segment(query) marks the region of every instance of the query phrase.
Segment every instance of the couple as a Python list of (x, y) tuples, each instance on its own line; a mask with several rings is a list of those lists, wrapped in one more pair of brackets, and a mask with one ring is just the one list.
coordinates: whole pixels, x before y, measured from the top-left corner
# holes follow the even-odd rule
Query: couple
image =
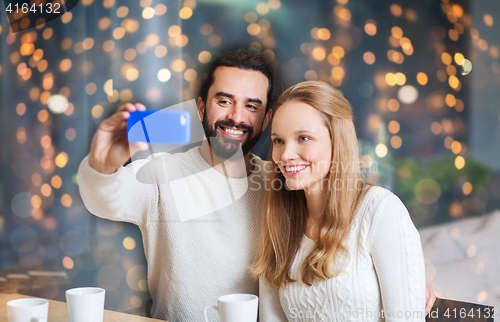
[[(425, 281), (423, 259), (419, 236), (400, 200), (387, 190), (365, 184), (358, 170), (358, 146), (349, 103), (332, 87), (320, 82), (306, 82), (295, 85), (280, 96), (272, 125), (272, 162), (265, 162), (250, 152), (271, 119), (274, 87), (274, 68), (263, 56), (240, 50), (225, 53), (213, 61), (201, 86), (197, 106), (207, 139), (200, 146), (183, 153), (157, 155), (155, 159), (165, 165), (169, 181), (159, 184), (144, 184), (137, 181), (133, 166), (147, 166), (148, 160), (139, 160), (124, 167), (134, 149), (145, 150), (147, 143), (128, 144), (126, 137), (126, 121), (132, 111), (145, 109), (145, 105), (126, 103), (116, 113), (101, 123), (92, 140), (89, 154), (81, 163), (78, 174), (80, 193), (88, 210), (99, 217), (136, 224), (142, 232), (148, 268), (148, 283), (153, 302), (152, 317), (174, 321), (201, 321), (204, 306), (215, 304), (218, 296), (231, 293), (248, 293), (260, 295), (260, 321), (371, 319), (389, 311), (395, 319), (424, 320), (413, 311), (429, 311), (436, 297)], [(225, 206), (199, 217), (188, 214), (190, 220), (182, 221), (184, 209), (195, 209), (204, 214), (206, 204)], [(271, 174), (271, 184), (280, 181), (283, 185), (274, 190), (266, 182)], [(173, 185), (176, 178), (187, 178), (180, 184)], [(242, 160), (232, 158), (241, 149)], [(226, 204), (228, 191), (234, 200)], [(237, 195), (243, 186), (245, 193)], [(344, 184), (340, 188), (331, 183)], [(263, 199), (265, 210), (261, 216)]]

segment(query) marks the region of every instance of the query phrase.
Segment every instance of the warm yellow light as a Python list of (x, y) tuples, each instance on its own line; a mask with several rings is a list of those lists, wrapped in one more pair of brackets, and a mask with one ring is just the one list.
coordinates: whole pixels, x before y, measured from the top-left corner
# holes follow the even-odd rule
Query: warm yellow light
[(188, 19), (192, 16), (193, 12), (191, 8), (187, 7), (185, 7), (181, 9), (179, 13), (180, 18), (184, 19)]
[(212, 57), (211, 53), (207, 51), (203, 51), (198, 55), (198, 59), (201, 63), (205, 64), (211, 61)]
[(123, 243), (124, 248), (128, 250), (133, 250), (135, 248), (136, 244), (133, 238), (129, 237), (125, 237), (127, 238), (124, 238)]
[(52, 192), (52, 188), (46, 183), (42, 185), (40, 189), (42, 195), (46, 197), (48, 197), (50, 196)]
[(125, 60), (130, 61), (134, 60), (136, 58), (137, 54), (136, 50), (132, 48), (128, 48), (124, 53), (124, 56)]
[(65, 256), (62, 261), (63, 267), (69, 270), (70, 270), (74, 268), (74, 262), (70, 257), (66, 256)]
[(113, 79), (110, 79), (106, 81), (103, 87), (104, 91), (107, 95), (112, 95), (113, 89)]
[(181, 59), (175, 59), (171, 64), (171, 68), (176, 72), (183, 72), (186, 67), (186, 62)]
[(459, 154), (461, 152), (462, 148), (462, 144), (460, 142), (456, 141), (454, 141), (451, 145), (451, 149), (454, 154)]
[(124, 37), (125, 35), (125, 29), (121, 27), (118, 27), (114, 29), (113, 33), (113, 37), (116, 39), (120, 39)]
[(417, 75), (417, 82), (421, 85), (423, 86), (427, 84), (428, 80), (428, 78), (426, 74), (422, 72), (419, 72)]
[(145, 40), (147, 46), (152, 47), (158, 44), (159, 40), (159, 36), (156, 34), (152, 33), (147, 36)]
[(312, 56), (315, 60), (320, 61), (324, 60), (326, 57), (326, 52), (324, 48), (322, 47), (316, 47), (312, 52)]
[(134, 69), (133, 67), (126, 70), (125, 76), (128, 81), (135, 81), (139, 76), (139, 72), (135, 67)]
[(465, 182), (463, 185), (462, 190), (465, 195), (468, 195), (472, 192), (473, 188), (472, 184), (469, 182)]
[(447, 94), (445, 100), (446, 104), (450, 107), (451, 107), (455, 106), (456, 102), (456, 100), (455, 96), (451, 94)]
[(397, 121), (393, 120), (389, 122), (388, 127), (389, 131), (393, 134), (395, 134), (399, 132), (400, 130), (400, 125)]
[(442, 62), (446, 65), (447, 65), (451, 64), (452, 60), (452, 58), (450, 54), (445, 52), (443, 54), (442, 52), (441, 58)]
[(494, 22), (494, 20), (492, 16), (488, 14), (485, 14), (484, 17), (484, 21), (486, 25), (490, 27), (493, 26)]
[(388, 109), (393, 112), (397, 112), (399, 110), (400, 104), (398, 100), (394, 99), (390, 99), (388, 102)]
[(55, 161), (56, 166), (60, 167), (58, 168), (62, 168), (67, 164), (68, 160), (68, 156), (67, 153), (63, 152), (61, 152), (56, 156)]
[(270, 8), (269, 7), (266, 3), (259, 3), (256, 7), (257, 14), (258, 13), (262, 15), (266, 15), (269, 11)]
[(165, 56), (167, 54), (168, 50), (166, 46), (161, 45), (156, 47), (154, 52), (156, 57), (161, 58)]
[(363, 59), (366, 64), (371, 65), (375, 62), (376, 59), (374, 54), (371, 52), (365, 52), (363, 55)]
[(455, 159), (455, 164), (456, 168), (460, 170), (461, 169), (465, 166), (465, 159), (461, 156), (457, 156)]
[(108, 17), (104, 17), (100, 19), (98, 23), (98, 26), (100, 30), (105, 30), (109, 28), (111, 24), (111, 19)]
[(375, 22), (370, 20), (365, 24), (364, 29), (365, 31), (368, 35), (373, 36), (377, 33), (377, 27)]
[(82, 44), (83, 44), (83, 48), (86, 50), (90, 50), (94, 45), (94, 39), (89, 37), (84, 40)]
[(167, 69), (162, 69), (158, 72), (157, 77), (160, 82), (167, 82), (171, 77), (171, 72)]
[(397, 17), (400, 17), (402, 14), (402, 7), (397, 4), (393, 4), (390, 6), (390, 10), (393, 15)]
[(451, 87), (455, 89), (459, 87), (460, 83), (460, 82), (456, 76), (450, 76), (448, 80), (448, 82), (450, 86)]
[(124, 6), (122, 6), (118, 8), (116, 13), (119, 18), (123, 18), (127, 16), (129, 12), (129, 11), (128, 7)]
[(391, 29), (391, 31), (392, 35), (396, 38), (398, 39), (402, 38), (403, 34), (403, 32), (401, 28), (396, 26)]
[(398, 135), (394, 135), (391, 139), (390, 141), (391, 145), (394, 149), (399, 149), (402, 145), (402, 140)]
[(155, 9), (150, 7), (147, 7), (143, 9), (142, 14), (143, 18), (146, 19), (150, 19), (154, 17), (155, 13)]
[(65, 72), (72, 68), (72, 63), (70, 59), (68, 58), (61, 61), (60, 66), (61, 71)]
[(157, 6), (156, 4), (155, 10), (155, 14), (159, 16), (160, 16), (166, 13), (167, 12), (167, 8), (166, 5), (162, 4), (158, 4)]
[(261, 30), (261, 28), (258, 24), (254, 23), (251, 23), (247, 28), (247, 32), (251, 35), (255, 36), (259, 34)]
[(385, 77), (386, 83), (390, 86), (395, 86), (397, 82), (397, 79), (395, 74), (393, 73), (387, 73)]
[(70, 128), (66, 130), (65, 135), (66, 139), (68, 139), (68, 141), (73, 141), (76, 137), (76, 130), (74, 128)]
[(438, 122), (433, 122), (431, 125), (431, 130), (434, 135), (439, 135), (441, 133), (442, 129), (442, 127), (440, 123)]
[(54, 175), (56, 176), (53, 176), (51, 180), (51, 184), (55, 189), (59, 189), (62, 185), (62, 180), (58, 175)]
[(464, 57), (463, 54), (459, 53), (456, 53), (454, 56), (455, 61), (458, 65), (462, 65), (464, 61)]
[(168, 30), (168, 32), (169, 36), (173, 38), (178, 37), (181, 33), (181, 29), (180, 27), (176, 25), (172, 25)]
[(61, 198), (61, 204), (65, 207), (70, 207), (72, 204), (72, 199), (70, 195), (68, 194), (64, 194)]
[(41, 196), (35, 195), (31, 198), (31, 205), (35, 208), (40, 208), (42, 204), (42, 201), (40, 197)]
[(92, 108), (91, 112), (92, 116), (97, 119), (101, 117), (103, 113), (103, 109), (102, 106), (98, 105), (96, 105)]
[(396, 80), (396, 84), (402, 86), (406, 83), (406, 76), (402, 73), (399, 72), (395, 74)]
[(386, 156), (388, 151), (387, 146), (384, 144), (378, 144), (375, 149), (375, 152), (378, 157), (382, 158)]

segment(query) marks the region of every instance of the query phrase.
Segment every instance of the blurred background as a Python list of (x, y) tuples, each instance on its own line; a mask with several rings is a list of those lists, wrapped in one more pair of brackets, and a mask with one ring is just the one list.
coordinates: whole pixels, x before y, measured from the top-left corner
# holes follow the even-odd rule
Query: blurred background
[[(262, 53), (274, 62), (278, 72), (280, 91), (302, 80), (322, 80), (338, 88), (353, 105), (367, 177), (394, 191), (404, 202), (421, 233), (426, 259), (427, 277), (433, 286), (452, 298), (496, 305), (500, 298), (500, 251), (499, 246), (500, 208), (500, 151), (500, 2), (494, 0), (468, 1), (440, 0), (404, 1), (362, 0), (310, 1), (208, 0), (165, 1), (153, 0), (80, 0), (77, 6), (60, 18), (21, 32), (12, 33), (5, 12), (0, 15), (0, 292), (15, 292), (62, 300), (66, 289), (79, 286), (101, 286), (107, 290), (106, 309), (147, 315), (149, 299), (146, 278), (146, 265), (140, 232), (136, 226), (96, 218), (85, 209), (79, 195), (76, 175), (79, 164), (88, 152), (90, 140), (99, 123), (125, 101), (142, 102), (149, 108), (161, 109), (196, 97), (201, 72), (213, 58), (225, 50), (243, 48)], [(254, 152), (265, 158), (270, 147), (265, 134)], [(457, 281), (465, 281), (472, 285), (457, 287)]]

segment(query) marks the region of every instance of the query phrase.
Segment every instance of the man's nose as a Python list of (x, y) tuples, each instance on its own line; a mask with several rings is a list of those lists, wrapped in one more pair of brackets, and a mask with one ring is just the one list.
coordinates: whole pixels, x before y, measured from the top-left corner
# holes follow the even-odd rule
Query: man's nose
[(244, 123), (245, 119), (244, 114), (244, 107), (239, 104), (236, 104), (232, 106), (230, 111), (227, 117), (232, 120), (235, 124), (239, 124)]

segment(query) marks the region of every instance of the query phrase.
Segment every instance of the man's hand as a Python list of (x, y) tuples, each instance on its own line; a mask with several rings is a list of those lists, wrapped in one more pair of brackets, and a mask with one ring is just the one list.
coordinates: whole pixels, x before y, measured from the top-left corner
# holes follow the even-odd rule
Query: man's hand
[(130, 103), (126, 103), (118, 108), (117, 112), (108, 118), (102, 121), (93, 137), (91, 144), (89, 158), (89, 162), (92, 168), (102, 173), (109, 174), (114, 173), (117, 169), (128, 161), (132, 155), (139, 151), (143, 151), (148, 149), (148, 144), (144, 142), (129, 143), (127, 139), (127, 121), (131, 112), (139, 110), (142, 111), (146, 110), (145, 106), (138, 103), (134, 104)]
[(426, 307), (425, 309), (426, 315), (429, 313), (436, 299), (436, 298), (440, 298), (444, 299), (445, 297), (443, 294), (431, 288), (431, 287), (427, 279), (426, 280)]

